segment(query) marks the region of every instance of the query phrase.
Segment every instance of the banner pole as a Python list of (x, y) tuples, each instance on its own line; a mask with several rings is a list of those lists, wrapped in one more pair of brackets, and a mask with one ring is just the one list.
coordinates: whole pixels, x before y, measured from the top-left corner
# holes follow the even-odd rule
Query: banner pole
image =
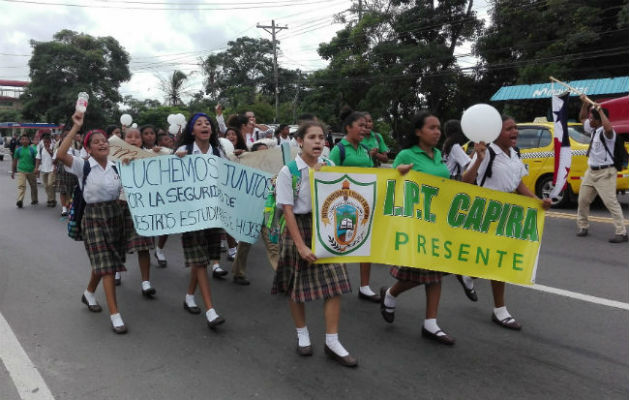
[[(576, 94), (581, 95), (585, 94), (583, 93), (575, 88), (557, 79), (552, 76), (548, 77), (552, 82), (556, 82), (567, 88), (569, 90)], [(585, 95), (586, 101), (590, 103), (590, 104), (594, 106), (597, 104), (587, 96)]]

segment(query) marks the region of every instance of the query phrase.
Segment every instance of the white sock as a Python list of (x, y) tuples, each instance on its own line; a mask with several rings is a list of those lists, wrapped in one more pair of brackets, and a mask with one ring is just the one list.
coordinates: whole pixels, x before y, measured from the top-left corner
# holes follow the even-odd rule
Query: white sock
[(326, 334), (325, 337), (326, 335), (325, 341), (327, 346), (334, 352), (341, 357), (346, 357), (349, 353), (342, 345), (339, 341), (337, 332), (336, 334)]
[(192, 295), (186, 294), (185, 299), (186, 305), (189, 307), (195, 307), (197, 306), (194, 295)]
[(296, 328), (298, 340), (298, 345), (302, 347), (310, 346), (311, 344), (309, 332), (307, 326), (305, 326), (301, 328)]
[(232, 257), (234, 257), (236, 254), (237, 248), (235, 247), (233, 247), (228, 249), (228, 255)]
[(115, 327), (119, 327), (124, 325), (124, 323), (120, 314), (121, 313), (118, 313), (110, 315), (110, 318), (113, 326)]
[(502, 306), (504, 307), (494, 308), (493, 310), (494, 314), (499, 321), (502, 321), (507, 318), (511, 318), (512, 317), (508, 311), (507, 310), (506, 306)]
[(115, 272), (115, 279), (121, 279), (121, 273), (119, 272)]
[(388, 289), (385, 294), (385, 296), (384, 303), (386, 307), (391, 307), (392, 309), (385, 308), (387, 312), (394, 312), (393, 308), (397, 307), (396, 306), (396, 298), (390, 294), (390, 289)]
[(155, 251), (158, 258), (165, 258), (165, 255), (162, 248), (156, 247)]
[(372, 291), (372, 290), (369, 285), (365, 285), (367, 286), (361, 286), (360, 288), (360, 292), (365, 295), (368, 296), (372, 296), (376, 294)]
[(217, 318), (219, 317), (219, 316), (214, 309), (215, 308), (210, 308), (206, 313), (206, 317), (209, 322), (211, 322)]
[[(425, 329), (431, 333), (436, 334), (436, 332), (440, 331), (441, 330), (437, 323), (437, 319), (425, 319), (423, 325)], [(439, 332), (438, 334), (437, 332), (437, 336), (442, 336), (447, 335), (443, 332)]]
[(62, 207), (62, 212), (67, 212), (68, 211), (67, 207), (63, 206)]
[(84, 292), (84, 296), (86, 299), (89, 305), (94, 306), (92, 305), (97, 305), (97, 303), (94, 293), (89, 292), (87, 289)]
[(142, 290), (146, 290), (144, 291), (151, 289), (151, 285), (150, 281), (142, 281), (141, 286), (142, 284)]
[(223, 270), (220, 265), (221, 264), (215, 263), (212, 268), (213, 271), (223, 271)]
[(472, 278), (471, 277), (462, 275), (462, 280), (465, 286), (468, 290), (470, 290), (474, 288), (474, 282)]

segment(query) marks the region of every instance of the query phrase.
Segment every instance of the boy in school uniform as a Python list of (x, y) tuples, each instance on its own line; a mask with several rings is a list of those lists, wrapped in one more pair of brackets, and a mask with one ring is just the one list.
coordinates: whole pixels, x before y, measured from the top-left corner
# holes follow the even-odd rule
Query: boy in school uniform
[(54, 184), (55, 180), (53, 156), (53, 146), (50, 134), (44, 134), (41, 141), (42, 145), (40, 147), (36, 157), (35, 174), (40, 176), (44, 186), (47, 197), (47, 207), (55, 207), (56, 205)]

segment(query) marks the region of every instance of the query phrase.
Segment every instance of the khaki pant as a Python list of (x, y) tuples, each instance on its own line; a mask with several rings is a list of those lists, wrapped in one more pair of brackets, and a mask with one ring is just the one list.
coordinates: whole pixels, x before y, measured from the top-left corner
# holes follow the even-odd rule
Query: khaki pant
[(55, 176), (54, 172), (40, 172), (41, 179), (47, 196), (47, 202), (55, 202), (55, 186), (54, 188), (55, 181)]
[(25, 194), (26, 188), (26, 184), (27, 180), (30, 186), (31, 196), (32, 202), (38, 202), (38, 195), (37, 182), (35, 174), (31, 173), (17, 172), (17, 186), (18, 192), (17, 201), (23, 201)]
[(604, 204), (611, 214), (615, 227), (615, 235), (626, 235), (623, 213), (616, 196), (616, 188), (617, 170), (613, 167), (611, 167), (600, 170), (593, 170), (588, 167), (583, 179), (580, 188), (578, 200), (577, 221), (577, 225), (579, 229), (588, 229), (589, 225), (588, 218), (590, 205), (597, 195), (601, 198)]
[[(251, 248), (251, 244), (241, 241), (237, 245), (237, 251), (233, 265), (232, 273), (234, 277), (240, 276), (244, 278), (247, 263), (248, 254)], [(279, 254), (279, 245), (269, 242), (269, 231), (264, 225), (261, 230), (261, 238), (263, 239), (266, 249), (268, 258), (274, 272), (277, 268)]]

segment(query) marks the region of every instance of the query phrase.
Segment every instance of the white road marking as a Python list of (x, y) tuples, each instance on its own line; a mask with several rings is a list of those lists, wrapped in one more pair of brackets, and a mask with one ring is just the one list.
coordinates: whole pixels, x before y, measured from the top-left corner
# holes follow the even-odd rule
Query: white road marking
[(22, 347), (8, 323), (0, 312), (0, 357), (9, 373), (22, 400), (54, 400), (54, 397), (40, 374)]
[(562, 296), (580, 300), (592, 303), (625, 310), (629, 310), (629, 304), (617, 301), (594, 296), (584, 294), (538, 284), (532, 285), (516, 285), (522, 287)]

